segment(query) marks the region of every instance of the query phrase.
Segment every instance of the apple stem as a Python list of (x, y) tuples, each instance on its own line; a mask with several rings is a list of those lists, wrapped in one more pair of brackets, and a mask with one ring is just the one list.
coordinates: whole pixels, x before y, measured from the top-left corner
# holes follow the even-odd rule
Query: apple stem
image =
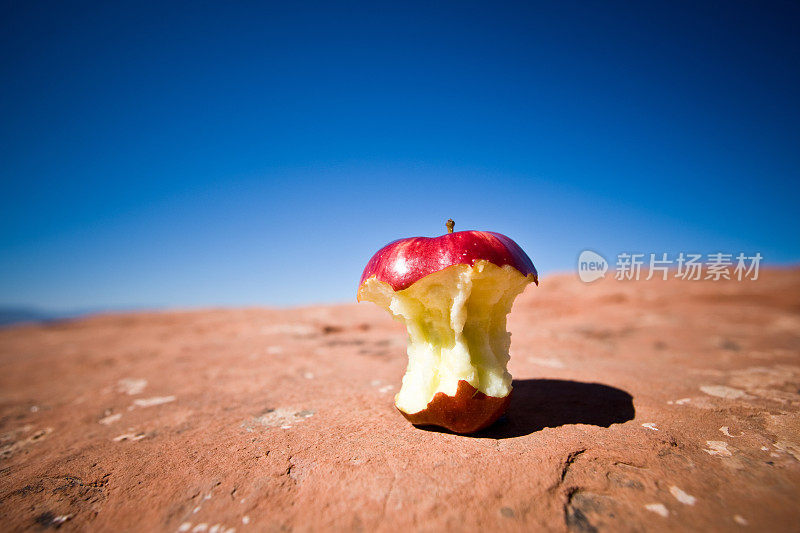
[(454, 223), (453, 219), (448, 219), (446, 223), (446, 228), (447, 226), (448, 233), (453, 233), (454, 229), (455, 221)]

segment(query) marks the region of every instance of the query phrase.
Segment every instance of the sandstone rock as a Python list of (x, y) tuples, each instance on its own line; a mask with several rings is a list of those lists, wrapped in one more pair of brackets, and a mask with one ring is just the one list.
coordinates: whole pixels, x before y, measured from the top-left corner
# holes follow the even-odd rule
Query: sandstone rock
[(30, 529), (176, 531), (371, 530), (668, 531), (796, 531), (800, 518), (800, 270), (772, 270), (755, 282), (617, 281), (606, 279), (586, 286), (572, 276), (548, 277), (519, 298), (509, 322), (515, 390), (507, 416), (474, 437), (412, 427), (392, 406), (406, 362), (404, 328), (371, 304), (279, 310), (251, 309), (113, 315), (0, 329), (0, 525), (11, 531)]

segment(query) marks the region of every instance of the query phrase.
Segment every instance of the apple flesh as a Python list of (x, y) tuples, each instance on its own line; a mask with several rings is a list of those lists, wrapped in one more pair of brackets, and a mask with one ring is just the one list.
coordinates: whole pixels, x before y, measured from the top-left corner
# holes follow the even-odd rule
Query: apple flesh
[[(470, 433), (488, 427), (501, 416), (508, 406), (512, 378), (508, 371), (510, 336), (506, 329), (506, 319), (514, 300), (529, 283), (537, 281), (536, 272), (530, 260), (514, 242), (504, 236), (487, 232), (459, 232), (432, 239), (416, 238), (391, 243), (375, 256), (366, 269), (358, 293), (358, 299), (371, 301), (388, 310), (395, 318), (404, 322), (408, 332), (408, 365), (395, 405), (408, 420), (417, 425), (437, 425), (458, 433)], [(381, 255), (389, 246), (395, 249)], [(485, 234), (491, 235), (488, 247)]]

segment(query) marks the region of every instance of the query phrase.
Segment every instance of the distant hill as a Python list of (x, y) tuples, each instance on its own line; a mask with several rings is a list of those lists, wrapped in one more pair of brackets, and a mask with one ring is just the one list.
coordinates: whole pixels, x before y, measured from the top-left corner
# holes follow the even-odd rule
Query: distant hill
[(58, 318), (62, 318), (62, 316), (37, 310), (32, 308), (16, 307), (0, 307), (0, 326), (5, 326), (25, 322), (39, 322)]
[(46, 311), (32, 307), (18, 306), (0, 306), (0, 327), (9, 326), (22, 323), (34, 323), (70, 319), (76, 318), (91, 314), (148, 311), (153, 311), (158, 310), (162, 307), (156, 306), (126, 306), (92, 307), (80, 308), (72, 310), (50, 311)]

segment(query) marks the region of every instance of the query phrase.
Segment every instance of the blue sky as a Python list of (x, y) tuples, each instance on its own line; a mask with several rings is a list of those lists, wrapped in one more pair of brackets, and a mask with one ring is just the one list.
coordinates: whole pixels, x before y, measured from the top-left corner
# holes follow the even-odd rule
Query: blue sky
[(761, 252), (768, 264), (788, 264), (800, 260), (800, 5), (788, 2), (508, 3), (479, 2), (376, 4), (223, 2), (149, 3), (13, 2), (0, 9), (0, 172), (4, 193), (0, 197), (0, 305), (24, 305), (53, 310), (224, 305), (282, 305), (351, 300), (364, 263), (382, 244), (403, 236), (442, 234), (447, 217), (455, 218), (458, 228), (501, 231), (518, 241), (543, 273), (572, 270), (579, 252), (587, 247), (611, 256), (619, 252)]

